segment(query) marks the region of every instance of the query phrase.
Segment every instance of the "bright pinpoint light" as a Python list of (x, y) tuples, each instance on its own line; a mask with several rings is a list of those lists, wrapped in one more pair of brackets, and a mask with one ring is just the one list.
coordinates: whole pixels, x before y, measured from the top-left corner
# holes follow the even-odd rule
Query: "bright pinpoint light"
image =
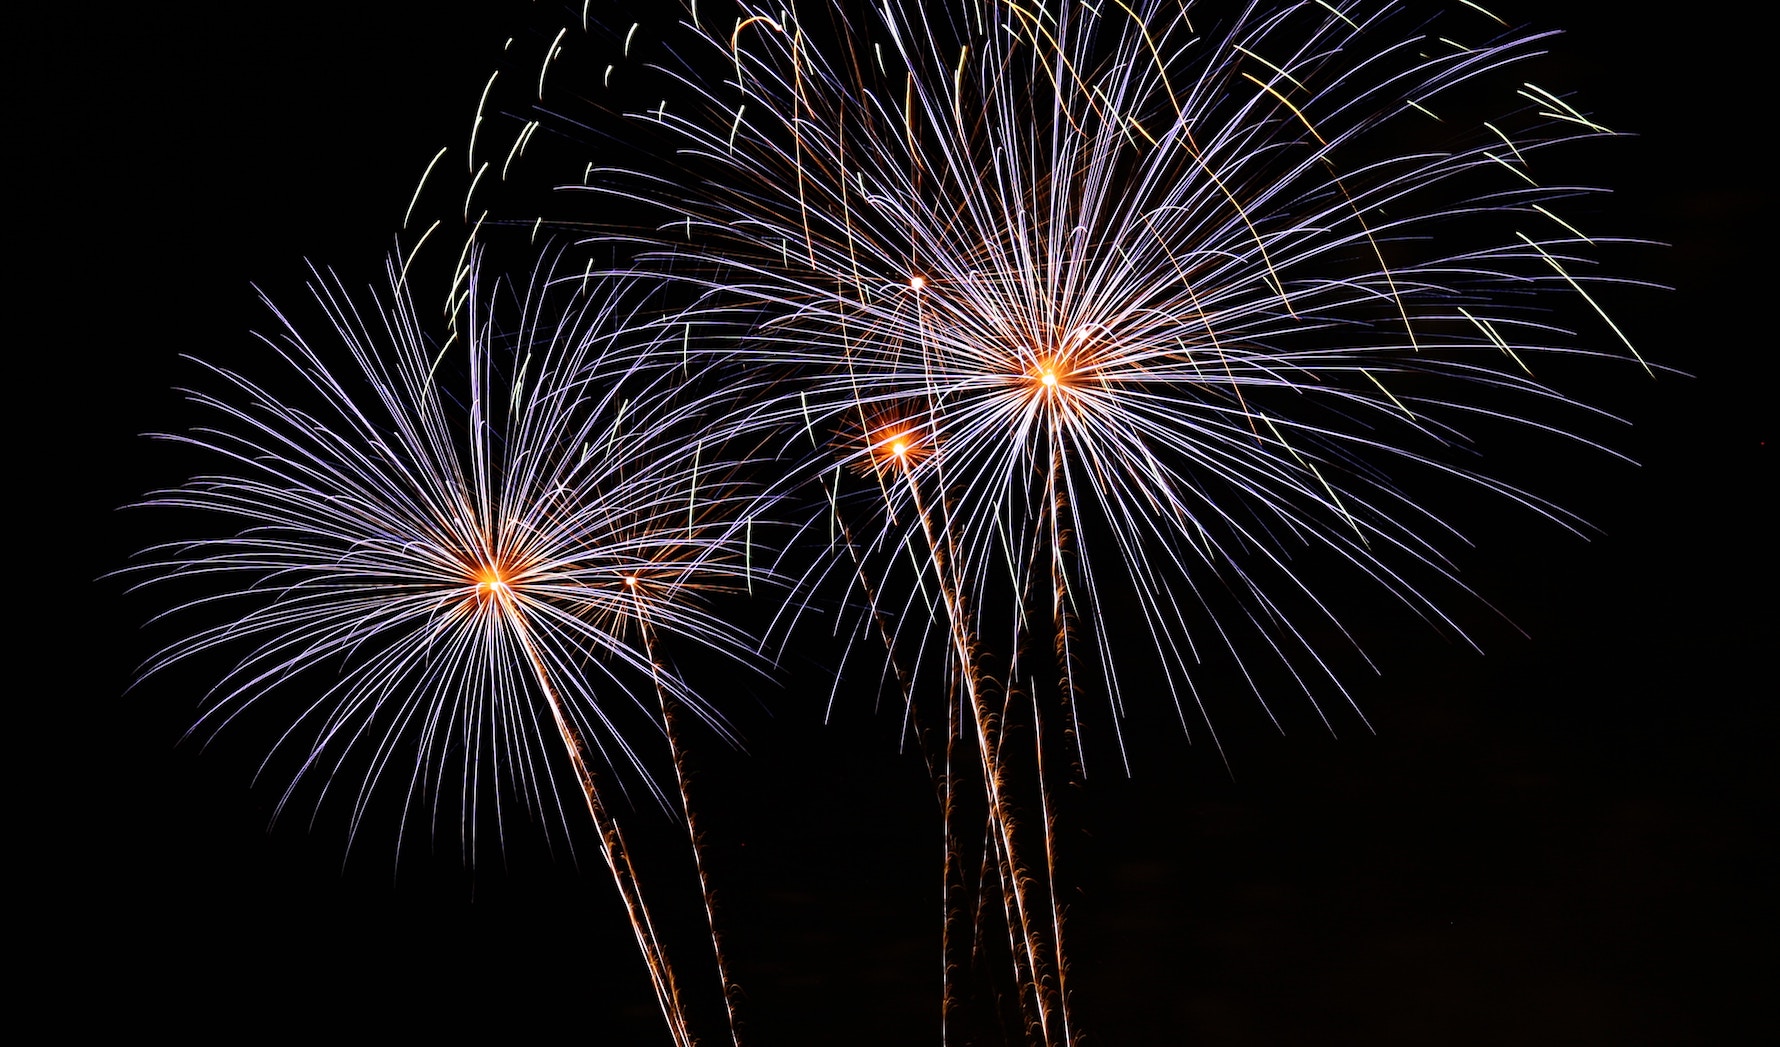
[(891, 450), (894, 455), (900, 458), (905, 456), (908, 449), (905, 441), (901, 439), (896, 439), (891, 446)]
[(478, 598), (488, 595), (498, 596), (504, 598), (511, 595), (511, 588), (500, 568), (491, 566), (483, 566), (474, 573), (474, 589)]
[(918, 274), (910, 278), (909, 285), (913, 291), (922, 291), (926, 285), (926, 279)]

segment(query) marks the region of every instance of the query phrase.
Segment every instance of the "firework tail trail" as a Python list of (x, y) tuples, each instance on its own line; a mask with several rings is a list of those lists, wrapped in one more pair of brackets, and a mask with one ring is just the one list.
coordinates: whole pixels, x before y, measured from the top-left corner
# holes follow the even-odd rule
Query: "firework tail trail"
[[(985, 722), (985, 707), (978, 696), (984, 680), (976, 667), (968, 632), (957, 626), (956, 580), (946, 580), (951, 566), (935, 544), (936, 538), (912, 475), (910, 459), (918, 448), (905, 445), (903, 437), (885, 437), (877, 442), (889, 458), (878, 471), (898, 471), (916, 498), (912, 513), (923, 522), (923, 532), (929, 544), (929, 562), (947, 610), (954, 673), (948, 674), (946, 732), (939, 763), (927, 754), (942, 810), (942, 843), (944, 851), (942, 902), (942, 1042), (948, 1042), (962, 1004), (955, 979), (971, 965), (969, 958), (957, 956), (960, 939), (968, 943), (973, 936), (959, 934), (959, 923), (968, 917), (962, 903), (969, 890), (961, 876), (962, 852), (957, 824), (961, 783), (957, 773), (958, 746), (966, 740), (959, 709), (968, 708), (970, 722), (977, 727), (975, 747), (981, 754), (984, 740), (996, 736), (993, 715)], [(1007, 809), (990, 806), (983, 852), (985, 863), (992, 862), (1002, 887), (1000, 891), (1010, 954), (1023, 972), (1031, 968), (1030, 936), (1021, 933), (1021, 900), (1003, 854), (1011, 823), (1003, 817)], [(913, 682), (903, 671), (895, 654), (897, 643), (881, 610), (879, 597), (846, 521), (837, 514), (833, 519), (854, 567), (855, 581), (864, 593), (868, 616), (886, 647), (887, 657), (918, 739), (926, 738), (919, 726)], [(986, 793), (993, 794), (987, 769), (994, 764), (981, 755), (975, 764), (985, 775)], [(1036, 1022), (1033, 1003), (1021, 989), (1020, 1006)], [(980, 888), (989, 882), (990, 864), (984, 865), (976, 881)], [(959, 690), (971, 694), (968, 703), (960, 703)], [(862, 432), (870, 438), (870, 424), (862, 419)], [(886, 496), (885, 511), (894, 513), (894, 507)]]
[[(970, 708), (998, 859), (997, 868), (1003, 884), (1004, 912), (1011, 933), (1017, 917), (1022, 940), (1014, 955), (1026, 954), (1019, 980), (1030, 990), (1032, 1011), (1043, 1042), (1073, 1043), (1065, 970), (1061, 901), (1057, 893), (1054, 831), (1043, 746), (1042, 719), (1036, 687), (1032, 691), (1034, 755), (1046, 867), (1042, 890), (1049, 912), (1049, 942), (1045, 938), (1030, 895), (1038, 888), (1016, 844), (1014, 811), (1003, 795), (1009, 784), (1002, 749), (1017, 683), (1019, 642), (1017, 636), (1003, 686), (1003, 708), (998, 718), (988, 710), (977, 688), (969, 690)], [(973, 648), (952, 539), (953, 524), (948, 515), (945, 527), (947, 555), (940, 555), (932, 526), (911, 468), (905, 463), (902, 471), (933, 557), (936, 577), (943, 571), (942, 589), (949, 585), (954, 594), (947, 604), (962, 675), (981, 676), (971, 661)], [(936, 450), (933, 463), (940, 492), (947, 490), (943, 453)], [(921, 346), (924, 364), (934, 352), (924, 337)], [(1053, 578), (1057, 577), (1054, 515), (1053, 519)], [(1064, 695), (1073, 695), (1073, 681), (1065, 682)], [(923, 322), (917, 328), (924, 336), (929, 328)]]
[(652, 920), (641, 896), (619, 826), (607, 811), (594, 777), (584, 758), (580, 739), (564, 715), (559, 698), (522, 618), (503, 587), (497, 598), (502, 602), (504, 615), (526, 651), (581, 786), (586, 806), (599, 834), (601, 851), (605, 864), (624, 903), (633, 934), (645, 960), (659, 1008), (677, 1047), (692, 1047), (693, 1042), (681, 1005), (675, 977), (657, 938)]
[[(732, 978), (717, 926), (714, 891), (709, 878), (688, 788), (684, 760), (684, 748), (680, 739), (674, 702), (662, 680), (660, 664), (656, 656), (656, 642), (641, 592), (636, 592), (636, 612), (660, 709), (663, 728), (669, 745), (681, 809), (699, 883), (702, 902), (732, 1044), (740, 1046), (740, 1037), (735, 1006), (736, 986)], [(640, 584), (632, 587), (634, 592), (641, 588)]]
[[(1055, 895), (1055, 859), (1048, 796), (1041, 801), (1046, 830), (1047, 878), (1043, 886), (1050, 909), (1051, 942), (1047, 946), (1037, 918), (1028, 912), (1035, 881), (1020, 856), (1013, 805), (1002, 794), (1007, 787), (1002, 735), (1013, 694), (1005, 689), (1001, 712), (991, 708), (987, 678), (978, 666), (959, 581), (942, 545), (944, 528), (936, 528), (913, 471), (916, 460), (937, 453), (900, 432), (890, 435), (876, 434), (867, 420), (861, 432), (873, 442), (870, 453), (881, 458), (870, 471), (898, 475), (911, 496), (910, 515), (921, 521), (931, 571), (946, 614), (953, 672), (949, 674), (945, 744), (939, 766), (930, 758), (942, 807), (943, 845), (942, 1035), (948, 1043), (963, 1004), (956, 981), (972, 964), (958, 953), (959, 944), (977, 940), (980, 952), (981, 918), (969, 915), (988, 899), (986, 888), (993, 871), (1009, 940), (1009, 953), (1018, 968), (1019, 1007), (1049, 1043), (1061, 1004), (1062, 971), (1056, 973), (1057, 993), (1046, 991), (1061, 926), (1061, 911)], [(982, 868), (975, 882), (983, 891), (976, 906), (964, 905), (969, 890), (961, 875), (959, 745), (968, 743), (974, 752), (987, 808)], [(869, 607), (868, 614), (884, 643), (910, 715), (916, 715), (912, 683), (896, 663), (894, 638), (878, 607), (880, 602), (844, 518), (835, 520)], [(884, 511), (895, 514), (895, 505), (886, 497)]]
[[(909, 489), (914, 515), (921, 523), (947, 618), (958, 683), (969, 710), (969, 725), (977, 754), (1003, 890), (1003, 906), (1010, 934), (1018, 934), (1013, 953), (1023, 986), (1032, 991), (1031, 1012), (1046, 1043), (1053, 1042), (1053, 1020), (1060, 1024), (1064, 1043), (1070, 1042), (1067, 1000), (1046, 990), (1047, 981), (1054, 976), (1061, 990), (1060, 950), (1058, 937), (1045, 942), (1034, 911), (1034, 884), (1015, 839), (1016, 821), (1011, 801), (1004, 795), (1007, 785), (1002, 750), (1006, 708), (999, 715), (989, 705), (984, 678), (977, 661), (953, 559), (945, 555), (910, 465), (898, 451), (892, 464)], [(1061, 922), (1054, 882), (1047, 879), (1045, 890), (1053, 914), (1052, 928), (1059, 931)], [(948, 757), (944, 804), (948, 825), (953, 814), (951, 765)], [(1052, 851), (1048, 800), (1043, 807), (1047, 856)], [(954, 719), (957, 701), (948, 717), (950, 736), (963, 734)], [(952, 920), (947, 920), (946, 935), (953, 933)], [(947, 842), (948, 865), (954, 846)]]
[[(926, 732), (922, 729), (912, 680), (901, 666), (892, 629), (885, 618), (878, 594), (847, 522), (834, 510), (830, 515), (853, 566), (854, 583), (861, 588), (867, 615), (886, 650), (887, 669), (892, 673), (903, 702), (905, 719), (917, 740), (935, 784), (942, 815), (942, 846), (944, 854), (941, 897), (942, 933), (941, 962), (941, 1043), (950, 1043), (952, 1028), (963, 1006), (958, 987), (958, 976), (972, 966), (971, 953), (960, 954), (960, 949), (973, 943), (974, 934), (959, 934), (959, 923), (967, 921), (974, 928), (981, 920), (972, 920), (965, 904), (972, 893), (963, 878), (962, 867), (964, 858), (957, 830), (958, 806), (961, 787), (956, 766), (962, 735), (958, 717), (959, 701), (956, 693), (949, 693), (946, 702), (945, 735), (937, 761), (930, 750)], [(979, 886), (987, 882), (989, 868), (985, 863), (976, 880)], [(1009, 954), (1018, 954), (1010, 921)], [(986, 837), (983, 852), (987, 862), (991, 844)]]

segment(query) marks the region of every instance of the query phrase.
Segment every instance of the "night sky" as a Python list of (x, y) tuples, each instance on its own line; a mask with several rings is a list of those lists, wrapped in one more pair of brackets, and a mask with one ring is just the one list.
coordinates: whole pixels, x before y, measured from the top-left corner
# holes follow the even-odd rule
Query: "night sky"
[[(1692, 375), (1650, 378), (1629, 364), (1578, 373), (1565, 390), (1631, 421), (1601, 432), (1638, 463), (1510, 447), (1500, 471), (1579, 512), (1604, 532), (1587, 542), (1500, 505), (1468, 512), (1462, 576), (1529, 636), (1477, 606), (1459, 609), (1487, 651), (1482, 657), (1364, 595), (1348, 606), (1383, 675), (1350, 678), (1373, 733), (1347, 717), (1333, 738), (1306, 708), (1287, 712), (1283, 734), (1233, 702), (1220, 725), (1231, 765), (1158, 712), (1139, 722), (1132, 777), (1105, 760), (1065, 806), (1074, 990), (1087, 1044), (1719, 1044), (1772, 1022), (1775, 867), (1758, 854), (1772, 829), (1774, 722), (1773, 413), (1772, 168), (1755, 155), (1768, 138), (1761, 28), (1674, 6), (1658, 24), (1569, 0), (1500, 7), (1563, 28), (1561, 76), (1607, 124), (1639, 134), (1598, 153), (1597, 175), (1618, 191), (1595, 225), (1672, 244), (1628, 257), (1669, 291), (1619, 297), (1614, 316), (1650, 359)], [(345, 861), (342, 811), (267, 826), (282, 783), (249, 784), (265, 733), (226, 733), (206, 749), (179, 739), (199, 708), (205, 674), (181, 671), (125, 693), (138, 662), (176, 633), (142, 626), (161, 606), (102, 575), (181, 522), (118, 508), (152, 487), (180, 482), (192, 463), (139, 434), (192, 421), (174, 388), (199, 376), (178, 354), (242, 360), (268, 321), (249, 284), (297, 302), (307, 256), (368, 285), (422, 168), (440, 145), (462, 141), (483, 82), (527, 5), (495, 2), (475, 17), (441, 21), (431, 5), (326, 3), (185, 13), (98, 4), (43, 36), (40, 170), (57, 245), (42, 276), (64, 296), (52, 337), (25, 348), (79, 392), (55, 391), (47, 548), (71, 526), (81, 552), (56, 562), (54, 627), (14, 644), (27, 663), (48, 648), (58, 686), (36, 691), (40, 733), (12, 737), (38, 769), (13, 795), (26, 814), (11, 864), (31, 868), (32, 908), (55, 932), (31, 943), (82, 1001), (64, 1019), (106, 1035), (162, 1031), (227, 1040), (290, 1030), (328, 1035), (523, 1039), (559, 1030), (603, 1044), (666, 1044), (610, 883), (586, 850), (581, 864), (525, 840), (467, 872), (449, 845), (436, 856), (368, 841)], [(749, 752), (695, 736), (694, 801), (702, 811), (751, 1045), (937, 1043), (940, 822), (926, 770), (866, 693), (821, 723), (827, 653), (799, 649), (774, 682), (741, 682), (730, 700)], [(626, 815), (661, 868), (657, 907), (692, 901), (676, 828), (648, 809)], [(705, 975), (691, 937), (682, 978)]]

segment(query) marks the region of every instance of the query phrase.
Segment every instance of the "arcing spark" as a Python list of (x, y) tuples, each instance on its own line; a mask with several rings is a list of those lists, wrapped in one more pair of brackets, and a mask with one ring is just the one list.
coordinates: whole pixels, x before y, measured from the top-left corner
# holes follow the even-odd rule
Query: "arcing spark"
[[(1564, 510), (1477, 469), (1462, 423), (1477, 418), (1563, 434), (1547, 417), (1580, 406), (1535, 378), (1532, 367), (1555, 354), (1640, 358), (1598, 305), (1591, 261), (1610, 240), (1583, 234), (1564, 211), (1594, 190), (1544, 180), (1552, 147), (1612, 134), (1563, 97), (1522, 78), (1549, 35), (1517, 31), (1473, 3), (1436, 18), (1390, 0), (1241, 5), (1221, 15), (1172, 0), (855, 6), (836, 0), (795, 10), (741, 3), (734, 18), (694, 10), (668, 72), (680, 102), (636, 113), (637, 133), (665, 132), (679, 157), (672, 175), (591, 169), (586, 184), (664, 210), (655, 232), (613, 234), (661, 253), (702, 295), (684, 320), (712, 352), (754, 374), (745, 424), (781, 429), (824, 483), (841, 562), (867, 596), (867, 623), (914, 672), (937, 662), (947, 703), (948, 1014), (960, 914), (954, 756), (977, 763), (988, 826), (985, 862), (999, 884), (1027, 1021), (1045, 1043), (1072, 1040), (1048, 779), (1085, 757), (1077, 698), (1092, 689), (1119, 731), (1131, 673), (1158, 672), (1185, 727), (1189, 705), (1205, 720), (1201, 666), (1220, 653), (1259, 698), (1261, 662), (1280, 666), (1303, 694), (1345, 693), (1315, 633), (1347, 634), (1300, 559), (1313, 548), (1455, 634), (1432, 588), (1463, 589), (1439, 547), (1456, 530), (1400, 486), (1406, 473), (1472, 482), (1572, 528)], [(1023, 810), (1041, 826), (1044, 867), (1029, 861)], [(1031, 732), (1032, 746), (1009, 747), (1014, 727)], [(1073, 737), (1067, 753), (1046, 753), (1057, 734)], [(1028, 664), (1050, 647), (1054, 673)]]
[(289, 369), (279, 387), (206, 363), (224, 391), (190, 396), (220, 420), (179, 439), (221, 459), (226, 469), (149, 496), (145, 505), (191, 509), (233, 522), (233, 534), (149, 549), (131, 573), (205, 594), (175, 610), (223, 620), (169, 646), (144, 672), (213, 652), (245, 650), (214, 690), (196, 730), (217, 731), (250, 707), (289, 701), (295, 712), (274, 751), (300, 747), (303, 758), (279, 810), (313, 779), (318, 807), (349, 773), (358, 776), (351, 817), (354, 837), (380, 792), (400, 794), (404, 833), (416, 818), (437, 827), (456, 803), (466, 859), (485, 825), (505, 833), (513, 797), (566, 830), (575, 803), (589, 814), (676, 1043), (691, 1044), (676, 983), (642, 898), (608, 790), (633, 768), (664, 805), (639, 744), (666, 735), (689, 829), (692, 824), (680, 772), (679, 708), (727, 736), (725, 719), (666, 666), (657, 645), (665, 636), (742, 658), (750, 648), (700, 594), (744, 586), (750, 567), (744, 493), (698, 428), (699, 404), (681, 402), (676, 375), (641, 341), (635, 289), (576, 280), (550, 284), (543, 270), (515, 294), (519, 323), (507, 334), (497, 321), (500, 286), (482, 287), (472, 265), (466, 339), (431, 343), (392, 264), (392, 299), (362, 307), (333, 279), (311, 285), (335, 344), (312, 343), (289, 318), (267, 343)]

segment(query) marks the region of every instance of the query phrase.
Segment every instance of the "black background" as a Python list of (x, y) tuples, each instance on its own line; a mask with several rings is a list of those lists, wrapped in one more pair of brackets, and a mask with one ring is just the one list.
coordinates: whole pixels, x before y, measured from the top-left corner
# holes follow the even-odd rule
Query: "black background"
[[(1612, 228), (1672, 244), (1637, 256), (1640, 272), (1675, 289), (1621, 298), (1616, 315), (1647, 355), (1693, 377), (1603, 374), (1577, 393), (1632, 420), (1609, 437), (1638, 467), (1596, 457), (1516, 474), (1603, 528), (1587, 543), (1511, 512), (1479, 515), (1464, 576), (1530, 635), (1484, 621), (1482, 657), (1394, 617), (1361, 624), (1385, 674), (1353, 681), (1375, 734), (1347, 722), (1336, 740), (1302, 716), (1280, 737), (1258, 719), (1226, 725), (1232, 766), (1149, 720), (1132, 779), (1105, 765), (1072, 800), (1073, 983), (1088, 1043), (1714, 1043), (1769, 1024), (1774, 867), (1759, 851), (1771, 828), (1773, 713), (1771, 169), (1762, 165), (1761, 26), (1734, 23), (1708, 6), (1638, 21), (1620, 6), (1567, 2), (1516, 13), (1566, 28), (1558, 69), (1606, 123), (1639, 133), (1601, 157)], [(449, 847), (437, 859), (364, 846), (344, 866), (341, 819), (266, 827), (278, 788), (248, 784), (263, 738), (226, 735), (207, 750), (178, 740), (198, 707), (198, 679), (176, 676), (127, 692), (136, 664), (169, 636), (141, 626), (159, 608), (107, 578), (159, 525), (117, 508), (188, 464), (138, 434), (189, 420), (172, 386), (196, 377), (179, 352), (232, 360), (266, 324), (248, 282), (288, 300), (300, 295), (305, 256), (370, 280), (418, 176), (439, 145), (461, 143), (483, 82), (526, 5), (449, 15), (434, 5), (317, 3), (299, 7), (93, 8), (15, 41), (32, 73), (14, 143), (37, 264), (13, 305), (20, 355), (46, 377), (18, 379), (28, 425), (13, 430), (28, 490), (14, 497), (16, 543), (33, 594), (18, 594), (15, 699), (37, 724), (14, 733), (20, 826), (11, 863), (34, 886), (14, 916), (41, 931), (20, 940), (61, 1023), (116, 1035), (161, 1030), (209, 1040), (275, 1033), (526, 1038), (557, 1030), (603, 1043), (666, 1043), (610, 886), (595, 865), (526, 850), (466, 873)], [(697, 780), (751, 1044), (935, 1043), (939, 992), (938, 824), (923, 767), (897, 750), (895, 717), (843, 702), (824, 727), (820, 671), (791, 664), (789, 686), (736, 695), (752, 745), (745, 756), (702, 745)]]

